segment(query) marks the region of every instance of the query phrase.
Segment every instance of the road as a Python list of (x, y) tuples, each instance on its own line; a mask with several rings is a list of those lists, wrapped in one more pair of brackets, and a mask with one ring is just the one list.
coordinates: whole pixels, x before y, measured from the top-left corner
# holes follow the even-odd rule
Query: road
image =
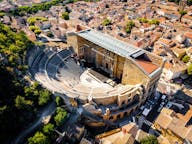
[(15, 139), (14, 144), (18, 144), (22, 142), (26, 136), (30, 134), (32, 132), (39, 126), (43, 123), (42, 122), (43, 118), (49, 115), (53, 114), (56, 108), (56, 105), (54, 101), (52, 102), (47, 106), (43, 109), (38, 119), (28, 126), (24, 131), (20, 133), (18, 137)]

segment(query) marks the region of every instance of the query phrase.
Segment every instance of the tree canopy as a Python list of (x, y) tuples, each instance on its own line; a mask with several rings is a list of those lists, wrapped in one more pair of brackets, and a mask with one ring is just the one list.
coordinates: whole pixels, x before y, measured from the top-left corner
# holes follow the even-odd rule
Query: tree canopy
[(23, 59), (24, 59), (27, 49), (34, 46), (34, 45), (27, 37), (23, 31), (18, 32), (14, 32), (13, 29), (12, 29), (5, 25), (1, 24), (0, 25), (0, 53), (2, 54), (7, 58), (8, 62), (7, 64), (10, 66), (15, 67), (21, 67), (21, 69), (24, 65)]
[(41, 106), (47, 104), (51, 98), (51, 93), (44, 89), (36, 82), (32, 85), (25, 81), (23, 77), (27, 68), (26, 62), (24, 61), (26, 56), (27, 50), (35, 46), (27, 37), (24, 32), (20, 31), (16, 31), (6, 25), (0, 24), (0, 97), (0, 131), (3, 132), (0, 136), (1, 143), (11, 143), (11, 141), (26, 125), (32, 123), (37, 116), (37, 112)]
[(42, 90), (39, 92), (39, 96), (38, 103), (40, 106), (45, 104), (51, 100), (51, 93), (47, 90)]
[(65, 118), (67, 117), (67, 113), (63, 108), (59, 107), (58, 107), (56, 111), (56, 114), (54, 118), (55, 122), (57, 126), (61, 126), (64, 122)]
[(61, 17), (66, 20), (69, 20), (69, 13), (67, 12), (63, 12)]
[(106, 18), (105, 20), (104, 18), (104, 21), (102, 23), (103, 26), (107, 26), (112, 24), (112, 21), (111, 20)]
[(132, 28), (136, 25), (135, 24), (133, 21), (129, 21), (126, 26), (125, 29), (126, 33), (131, 33)]
[(187, 71), (188, 75), (192, 75), (192, 64), (189, 64), (188, 69), (187, 67)]
[(48, 124), (44, 126), (42, 130), (44, 134), (50, 135), (54, 130), (55, 129), (53, 124), (49, 123)]
[(64, 0), (52, 0), (52, 1), (36, 4), (32, 4), (32, 6), (20, 6), (15, 10), (9, 12), (12, 13), (15, 15), (25, 15), (26, 13), (30, 14), (35, 13), (41, 10), (41, 11), (45, 11), (50, 9), (52, 5), (53, 6), (56, 5), (62, 2)]
[(47, 136), (46, 136), (41, 132), (36, 132), (34, 136), (29, 138), (28, 141), (29, 144), (49, 144), (50, 142)]
[(139, 142), (142, 144), (158, 144), (158, 141), (156, 137), (152, 135), (150, 136), (149, 136), (145, 138), (144, 138)]
[(190, 56), (186, 55), (182, 58), (182, 60), (185, 64), (186, 63), (190, 60)]

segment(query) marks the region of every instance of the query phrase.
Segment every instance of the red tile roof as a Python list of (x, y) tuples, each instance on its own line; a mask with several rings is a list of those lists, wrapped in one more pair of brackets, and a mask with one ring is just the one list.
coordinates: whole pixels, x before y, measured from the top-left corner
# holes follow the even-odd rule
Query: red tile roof
[(188, 38), (192, 39), (192, 32), (186, 32), (184, 35)]
[(137, 64), (138, 64), (149, 74), (156, 70), (158, 67), (158, 66), (150, 62), (143, 60), (136, 60)]

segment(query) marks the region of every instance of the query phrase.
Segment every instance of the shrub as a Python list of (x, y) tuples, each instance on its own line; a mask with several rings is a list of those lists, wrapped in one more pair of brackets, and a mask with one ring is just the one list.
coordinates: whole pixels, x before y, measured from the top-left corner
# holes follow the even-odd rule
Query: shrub
[(69, 13), (68, 12), (64, 12), (61, 17), (66, 20), (69, 20)]
[(151, 20), (147, 22), (150, 24), (160, 25), (159, 24), (160, 22), (158, 20), (154, 19)]
[(139, 22), (142, 23), (148, 23), (148, 20), (145, 18), (138, 18)]
[(41, 21), (41, 22), (49, 20), (47, 18), (43, 17), (29, 17), (27, 20), (27, 21), (29, 24), (30, 25), (34, 25), (36, 21)]
[(60, 106), (62, 102), (60, 97), (58, 96), (56, 96), (55, 101), (57, 106)]
[(50, 123), (46, 125), (45, 124), (42, 130), (44, 134), (51, 135), (54, 130), (54, 125)]
[(39, 96), (38, 103), (40, 106), (43, 105), (47, 104), (51, 99), (51, 93), (47, 90), (42, 90), (39, 92)]
[(47, 31), (47, 36), (49, 37), (53, 37), (54, 36), (50, 30), (48, 33)]
[(156, 137), (154, 136), (149, 136), (145, 138), (144, 138), (139, 142), (142, 144), (158, 144), (158, 141)]
[(111, 20), (109, 19), (105, 19), (102, 24), (103, 26), (107, 26), (112, 24)]
[(192, 63), (190, 64), (189, 65), (187, 69), (187, 71), (188, 75), (192, 75)]
[(2, 17), (6, 14), (4, 12), (0, 12), (0, 17)]
[(188, 11), (181, 10), (180, 9), (179, 13), (182, 17), (183, 16), (188, 13), (186, 12)]
[(38, 29), (33, 32), (38, 35), (42, 32), (40, 31), (42, 30)]
[(55, 122), (57, 126), (61, 126), (64, 122), (65, 118), (67, 117), (67, 113), (63, 108), (59, 107), (58, 107), (56, 111), (56, 114), (54, 118)]
[(136, 25), (135, 24), (133, 21), (129, 21), (126, 26), (125, 29), (126, 33), (131, 33), (132, 28)]
[(190, 58), (190, 56), (186, 55), (182, 58), (183, 63), (184, 62), (185, 63), (189, 62)]
[(41, 132), (36, 132), (34, 136), (29, 138), (28, 141), (29, 144), (49, 144), (50, 142), (47, 136), (46, 136)]

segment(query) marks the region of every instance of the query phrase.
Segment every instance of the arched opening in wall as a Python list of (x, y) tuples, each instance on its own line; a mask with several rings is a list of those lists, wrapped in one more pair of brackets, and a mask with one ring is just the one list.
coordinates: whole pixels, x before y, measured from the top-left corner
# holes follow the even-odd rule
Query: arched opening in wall
[(120, 119), (120, 114), (118, 114), (117, 117), (117, 119)]
[(120, 82), (122, 80), (123, 74), (121, 72), (120, 77)]
[(113, 116), (111, 116), (110, 115), (109, 120), (113, 120)]
[(140, 97), (138, 94), (136, 94), (133, 99), (135, 99), (132, 101), (139, 101)]
[(141, 84), (143, 94), (145, 94), (146, 91), (144, 86), (142, 85)]
[(121, 105), (124, 105), (125, 103), (125, 101), (123, 101)]
[(128, 115), (127, 114), (127, 112), (124, 112), (124, 116)]

